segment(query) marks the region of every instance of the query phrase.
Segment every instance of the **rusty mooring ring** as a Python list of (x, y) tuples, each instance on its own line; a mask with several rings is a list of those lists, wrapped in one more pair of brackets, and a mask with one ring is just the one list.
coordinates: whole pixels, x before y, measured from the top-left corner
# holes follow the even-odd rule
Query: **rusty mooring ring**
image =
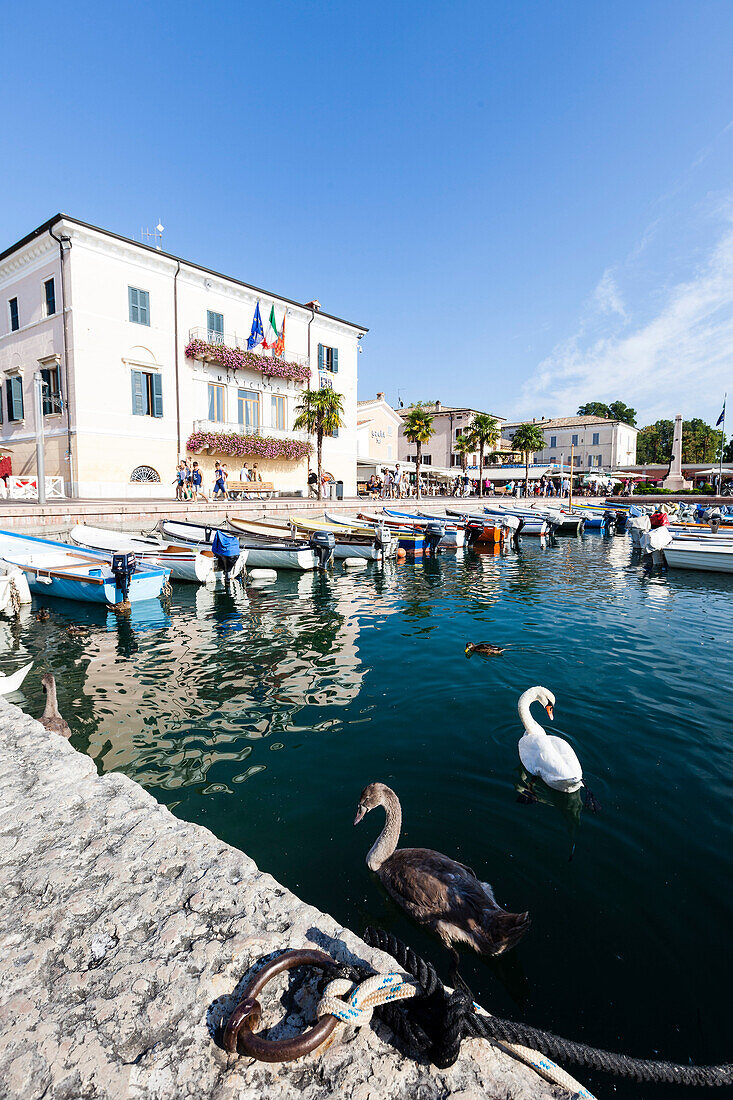
[(248, 983), (243, 992), (243, 997), (232, 1013), (224, 1031), (223, 1041), (225, 1049), (232, 1054), (238, 1050), (260, 1061), (271, 1062), (291, 1061), (313, 1052), (331, 1036), (338, 1022), (333, 1015), (322, 1016), (318, 1023), (298, 1036), (281, 1040), (269, 1040), (257, 1034), (254, 1030), (260, 1024), (261, 1008), (257, 998), (269, 981), (278, 974), (302, 965), (309, 965), (324, 969), (335, 968), (338, 964), (334, 959), (321, 951), (304, 949), (300, 950), (289, 950), (266, 964)]

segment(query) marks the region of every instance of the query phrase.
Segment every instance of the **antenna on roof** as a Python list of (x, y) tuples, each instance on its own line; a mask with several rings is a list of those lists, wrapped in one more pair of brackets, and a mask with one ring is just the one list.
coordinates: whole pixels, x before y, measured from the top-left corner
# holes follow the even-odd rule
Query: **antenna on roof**
[(152, 243), (157, 250), (162, 250), (162, 236), (165, 227), (159, 221), (153, 230), (141, 228), (141, 241), (149, 245)]

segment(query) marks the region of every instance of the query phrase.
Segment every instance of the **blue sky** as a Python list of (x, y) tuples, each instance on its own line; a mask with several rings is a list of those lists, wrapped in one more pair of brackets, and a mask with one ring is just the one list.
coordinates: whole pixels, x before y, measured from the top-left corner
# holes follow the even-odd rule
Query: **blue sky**
[(724, 389), (733, 390), (733, 5), (726, 0), (644, 2), (422, 2), (229, 4), (151, 3), (54, 5), (41, 1), (3, 11), (6, 162), (0, 178), (0, 248), (8, 245), (59, 210), (131, 237), (162, 219), (167, 250), (299, 300), (318, 297), (325, 310), (370, 326), (360, 361), (360, 397), (384, 389), (391, 401), (441, 398), (510, 416), (574, 413), (579, 401), (622, 399), (640, 410), (640, 423), (679, 412), (716, 419)]

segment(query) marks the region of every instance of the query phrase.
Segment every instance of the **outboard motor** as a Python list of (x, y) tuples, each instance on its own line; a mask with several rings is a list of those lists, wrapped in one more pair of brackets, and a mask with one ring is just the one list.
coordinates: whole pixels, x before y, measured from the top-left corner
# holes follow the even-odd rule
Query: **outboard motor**
[(709, 517), (710, 529), (713, 534), (717, 534), (722, 521), (722, 515), (719, 509), (714, 509)]
[(444, 526), (438, 522), (428, 522), (423, 529), (423, 534), (426, 547), (428, 551), (431, 555), (435, 555), (442, 540), (445, 534)]
[(385, 553), (392, 546), (392, 533), (390, 529), (381, 523), (379, 526), (375, 528), (374, 537), (376, 547), (381, 551), (383, 558)]
[(115, 581), (116, 586), (122, 594), (124, 602), (128, 600), (129, 587), (130, 581), (137, 568), (137, 561), (134, 553), (119, 553), (112, 556), (111, 568)]
[(519, 550), (520, 546), (520, 536), (524, 526), (525, 526), (525, 519), (519, 516), (519, 522), (513, 532), (512, 539), (515, 550)]
[(626, 530), (628, 518), (629, 518), (628, 513), (622, 510), (615, 511), (615, 516), (616, 532), (623, 532)]
[(335, 546), (335, 534), (331, 531), (316, 531), (311, 535), (310, 542), (310, 546), (316, 556), (319, 568), (322, 570), (326, 568), (333, 558)]
[(473, 544), (479, 537), (483, 531), (484, 526), (480, 521), (472, 520), (468, 520), (465, 525), (465, 537), (469, 544)]
[(616, 511), (606, 510), (604, 512), (604, 517), (605, 533), (612, 535), (616, 533), (617, 519), (617, 515)]
[(224, 573), (225, 582), (229, 580), (241, 554), (241, 548), (238, 538), (217, 529), (212, 542), (212, 551), (215, 558), (217, 570)]

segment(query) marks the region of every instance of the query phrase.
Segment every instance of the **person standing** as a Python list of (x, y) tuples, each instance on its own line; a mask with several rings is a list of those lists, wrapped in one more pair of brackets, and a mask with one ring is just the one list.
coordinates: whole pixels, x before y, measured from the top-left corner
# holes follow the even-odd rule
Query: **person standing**
[(213, 499), (227, 499), (226, 486), (226, 481), (227, 475), (225, 466), (221, 465), (217, 461), (215, 468), (213, 495)]
[(186, 477), (184, 462), (179, 462), (176, 471), (176, 475), (173, 482), (176, 487), (176, 500), (182, 500)]
[(381, 494), (382, 498), (390, 498), (392, 494), (392, 472), (387, 468), (384, 472), (384, 476), (382, 490)]
[(203, 481), (202, 474), (197, 462), (193, 460), (191, 475), (191, 483), (193, 494), (193, 500), (196, 501), (200, 498), (206, 502), (207, 499), (203, 492)]
[(251, 480), (250, 476), (250, 472), (245, 461), (242, 465), (239, 476), (239, 480), (244, 483), (244, 482), (248, 482)]
[(397, 463), (395, 469), (392, 480), (393, 488), (393, 495), (398, 499), (402, 496), (403, 484), (403, 472), (400, 467), (400, 463)]

